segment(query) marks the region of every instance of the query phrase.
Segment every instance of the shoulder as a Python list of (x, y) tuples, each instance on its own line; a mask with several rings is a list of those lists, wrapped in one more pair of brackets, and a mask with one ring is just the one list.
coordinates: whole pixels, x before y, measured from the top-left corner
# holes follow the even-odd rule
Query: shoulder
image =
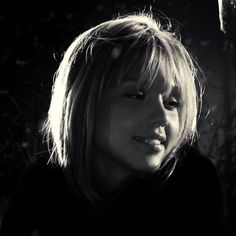
[(191, 147), (186, 147), (183, 151), (177, 164), (175, 169), (172, 174), (169, 178), (164, 185), (164, 190), (171, 193), (182, 202), (184, 201), (193, 203), (195, 201), (195, 206), (200, 205), (202, 206), (206, 205), (214, 207), (223, 210), (224, 201), (224, 191), (222, 181), (219, 173), (216, 168), (216, 167), (209, 157), (206, 157), (195, 148)]
[(197, 148), (189, 146), (188, 146), (184, 148), (180, 154), (180, 158), (178, 163), (177, 164), (175, 173), (179, 175), (181, 174), (186, 175), (192, 176), (197, 175), (198, 178), (210, 176), (215, 176), (213, 177), (219, 178), (219, 174), (217, 171), (216, 167), (210, 158), (211, 157), (207, 157), (200, 152)]
[(49, 160), (49, 154), (45, 152), (46, 153), (43, 153), (37, 154), (28, 159), (21, 172), (18, 179), (17, 184), (12, 194), (13, 196), (23, 191), (26, 192), (32, 191), (36, 192), (40, 192), (54, 181), (57, 183), (58, 179), (62, 178), (62, 171), (57, 166), (53, 166), (48, 160)]
[(224, 224), (225, 210), (225, 200), (223, 187), (221, 179), (216, 167), (211, 160), (211, 159), (203, 155), (195, 148), (187, 148), (184, 152), (172, 175), (169, 178), (163, 186), (162, 190), (160, 193), (162, 202), (166, 202), (163, 212), (167, 209), (171, 212), (175, 219), (179, 217), (185, 222), (193, 226), (197, 226), (196, 222), (198, 222), (199, 229), (207, 229), (211, 230), (216, 229), (221, 230)]
[(50, 224), (56, 225), (57, 220), (61, 218), (62, 215), (68, 215), (69, 211), (73, 210), (73, 208), (75, 201), (69, 187), (68, 186), (63, 169), (48, 162), (49, 155), (46, 153), (37, 154), (29, 160), (22, 172), (17, 185), (11, 197), (6, 211), (3, 218), (2, 225), (2, 229), (3, 235), (16, 235), (16, 229), (18, 234), (23, 235), (29, 235), (28, 233), (34, 229), (52, 228)]
[(59, 184), (64, 179), (63, 172), (59, 167), (52, 165), (49, 161), (49, 154), (45, 152), (35, 155), (28, 160), (21, 172), (15, 188), (12, 193), (11, 197), (11, 201), (23, 202), (29, 204), (34, 201), (40, 200), (44, 199), (42, 197), (47, 194), (49, 197), (52, 192), (56, 190), (56, 188)]
[(184, 192), (188, 192), (194, 195), (203, 197), (203, 192), (205, 195), (204, 197), (210, 196), (208, 197), (216, 197), (223, 198), (223, 187), (221, 178), (219, 172), (214, 164), (210, 158), (205, 156), (194, 147), (186, 147), (180, 155), (179, 160), (174, 171), (167, 181), (167, 186), (170, 186), (177, 191), (178, 193), (180, 189)]

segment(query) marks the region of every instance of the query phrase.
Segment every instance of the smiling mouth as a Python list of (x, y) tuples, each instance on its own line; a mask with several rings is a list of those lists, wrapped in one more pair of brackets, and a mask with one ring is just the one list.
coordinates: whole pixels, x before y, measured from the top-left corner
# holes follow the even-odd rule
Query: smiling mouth
[(162, 141), (158, 139), (152, 138), (138, 137), (134, 137), (134, 140), (142, 144), (143, 144), (148, 147), (152, 150), (156, 152), (157, 152), (161, 151), (164, 147), (164, 145)]

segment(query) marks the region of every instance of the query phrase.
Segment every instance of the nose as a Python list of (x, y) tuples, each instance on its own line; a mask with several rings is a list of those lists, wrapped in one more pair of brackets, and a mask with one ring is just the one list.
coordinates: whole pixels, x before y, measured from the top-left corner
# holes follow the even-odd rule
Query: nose
[(149, 122), (152, 126), (153, 125), (160, 127), (164, 127), (168, 126), (169, 123), (168, 118), (167, 110), (166, 110), (164, 105), (162, 96), (160, 95), (158, 95), (158, 99), (155, 99), (155, 103), (153, 100), (152, 103), (151, 105), (150, 103), (149, 118), (148, 116)]

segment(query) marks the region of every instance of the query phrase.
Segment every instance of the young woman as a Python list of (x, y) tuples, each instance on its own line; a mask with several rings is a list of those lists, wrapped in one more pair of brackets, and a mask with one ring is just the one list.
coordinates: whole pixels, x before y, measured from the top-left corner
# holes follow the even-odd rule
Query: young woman
[(170, 28), (170, 22), (166, 25), (162, 24), (150, 14), (132, 13), (100, 24), (84, 32), (75, 39), (67, 50), (56, 74), (52, 92), (51, 102), (44, 128), (50, 152), (50, 159), (40, 157), (26, 168), (17, 190), (10, 203), (3, 222), (3, 235), (13, 235), (14, 231), (21, 235), (30, 235), (34, 230), (41, 235), (73, 235), (84, 230), (96, 230), (104, 233), (112, 227), (113, 231), (130, 230), (134, 233), (143, 230), (148, 234), (154, 230), (161, 232), (186, 232), (190, 236), (192, 231), (204, 232), (218, 230), (221, 223), (222, 204), (220, 184), (213, 165), (209, 161), (190, 148), (186, 148), (186, 144), (192, 144), (197, 134), (197, 124), (201, 103), (201, 87), (197, 78), (197, 67), (178, 37)]

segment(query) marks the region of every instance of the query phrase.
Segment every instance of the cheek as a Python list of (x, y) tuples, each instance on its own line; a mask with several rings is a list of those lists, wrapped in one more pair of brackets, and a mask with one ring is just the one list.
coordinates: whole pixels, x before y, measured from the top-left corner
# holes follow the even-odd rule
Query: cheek
[(117, 143), (115, 144), (122, 143), (125, 139), (127, 140), (132, 135), (133, 135), (138, 126), (139, 123), (138, 118), (140, 117), (137, 113), (137, 111), (132, 110), (134, 109), (129, 109), (117, 104), (110, 106), (103, 107), (103, 108), (99, 113), (96, 124), (95, 129), (95, 138), (96, 144), (101, 145), (105, 147), (105, 145), (112, 145), (112, 143)]
[(167, 130), (167, 134), (170, 138), (172, 142), (177, 142), (180, 134), (180, 120), (178, 114), (174, 114), (176, 115), (171, 116), (169, 120), (170, 122)]

